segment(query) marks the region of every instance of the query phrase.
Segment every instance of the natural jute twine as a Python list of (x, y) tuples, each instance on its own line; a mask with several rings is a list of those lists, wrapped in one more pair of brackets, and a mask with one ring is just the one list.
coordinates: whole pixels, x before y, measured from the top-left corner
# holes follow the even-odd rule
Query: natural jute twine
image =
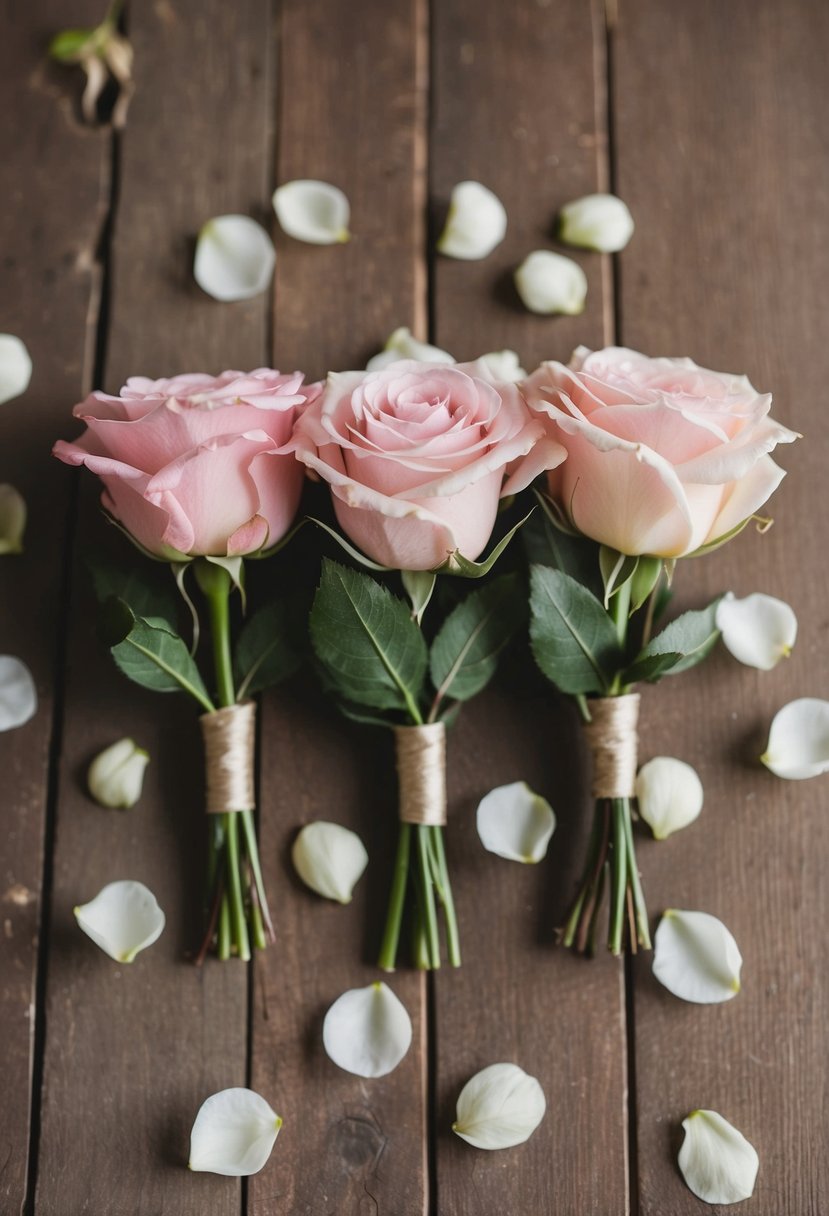
[(640, 695), (633, 693), (615, 697), (602, 698), (588, 701), (592, 720), (583, 727), (593, 758), (592, 795), (597, 798), (629, 798), (633, 796), (637, 766), (638, 738), (637, 729)]
[(399, 782), (399, 817), (402, 822), (411, 824), (441, 826), (446, 823), (445, 728), (443, 722), (425, 725), (395, 727), (396, 757)]
[(255, 729), (256, 706), (254, 702), (248, 701), (201, 715), (200, 719), (206, 756), (207, 812), (212, 813), (236, 812), (253, 809), (255, 802), (254, 769)]

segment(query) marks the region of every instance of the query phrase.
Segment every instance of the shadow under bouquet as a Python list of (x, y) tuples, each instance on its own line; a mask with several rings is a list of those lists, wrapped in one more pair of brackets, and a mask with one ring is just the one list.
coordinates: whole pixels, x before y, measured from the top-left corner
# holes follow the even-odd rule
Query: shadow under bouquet
[(595, 353), (578, 347), (568, 365), (544, 362), (521, 386), (529, 406), (545, 423), (549, 437), (566, 448), (566, 459), (548, 474), (547, 494), (538, 494), (544, 513), (531, 538), (531, 643), (539, 669), (558, 689), (576, 699), (593, 759), (594, 823), (580, 889), (562, 931), (563, 944), (583, 952), (594, 952), (605, 891), (609, 897), (608, 945), (613, 954), (650, 945), (647, 911), (636, 862), (632, 822), (637, 764), (638, 687), (687, 670), (704, 660), (718, 640), (716, 601), (700, 611), (687, 611), (658, 631), (678, 559), (703, 555), (732, 539), (754, 518), (762, 531), (771, 523), (757, 514), (785, 475), (768, 453), (800, 436), (770, 418), (771, 395), (758, 393), (746, 377), (709, 371), (686, 359), (650, 358), (627, 349), (612, 347)]
[[(477, 560), (490, 542), (501, 502), (565, 457), (564, 447), (546, 435), (542, 420), (531, 414), (515, 384), (495, 381), (483, 361), (453, 365), (401, 361), (374, 371), (330, 374), (324, 393), (302, 414), (292, 442), (298, 458), (330, 486), (336, 519), (345, 536), (328, 529), (351, 558), (371, 574), (326, 560), (311, 612), (310, 635), (323, 681), (346, 716), (389, 728), (394, 732), (399, 786), (399, 835), (379, 964), (385, 970), (395, 969), (407, 901), (411, 904), (415, 964), (428, 970), (441, 964), (439, 909), (443, 909), (448, 962), (459, 966), (461, 953), (443, 838), (446, 815), (446, 730), (463, 702), (482, 690), (495, 672), (499, 653), (526, 619), (526, 594), (519, 575), (505, 575), (489, 580), (459, 602), (436, 624), (427, 613), (439, 577), (478, 579), (488, 575), (520, 523), (503, 536), (484, 561)], [(387, 582), (402, 588), (406, 598), (393, 594)]]

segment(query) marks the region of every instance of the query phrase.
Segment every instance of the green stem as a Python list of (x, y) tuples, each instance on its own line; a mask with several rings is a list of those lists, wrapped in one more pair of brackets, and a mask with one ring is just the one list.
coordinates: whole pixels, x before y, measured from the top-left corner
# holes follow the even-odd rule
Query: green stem
[(223, 891), (220, 907), (217, 940), (217, 954), (220, 961), (225, 961), (231, 957), (231, 943), (230, 916), (227, 893)]
[(410, 853), (411, 824), (400, 823), (397, 849), (390, 897), (385, 928), (378, 963), (380, 969), (390, 972), (395, 970), (408, 877)]
[(226, 828), (226, 849), (228, 885), (231, 901), (231, 917), (237, 954), (244, 961), (250, 960), (250, 950), (248, 929), (241, 880), (241, 862), (239, 850), (238, 812), (229, 812), (225, 814)]
[(429, 828), (419, 823), (416, 827), (416, 847), (418, 884), (422, 902), (425, 934), (427, 941), (431, 969), (438, 969), (440, 965), (440, 944), (429, 851)]
[(446, 925), (447, 949), (450, 966), (460, 967), (461, 957), (457, 919), (445, 855), (443, 828), (439, 826), (432, 826), (429, 830), (431, 837), (432, 855), (436, 868), (435, 881), (439, 899), (444, 911)]
[(628, 879), (633, 896), (634, 903), (636, 927), (638, 942), (646, 949), (651, 949), (651, 943), (646, 905), (636, 862), (630, 805), (629, 800), (625, 799), (624, 829), (627, 860)]
[(610, 615), (616, 627), (617, 635), (620, 645), (624, 646), (626, 640), (630, 609), (632, 586), (630, 579), (610, 599)]
[(627, 874), (627, 854), (624, 824), (627, 803), (627, 799), (615, 798), (613, 802), (613, 826), (611, 856), (610, 920), (609, 947), (612, 953), (617, 956), (622, 953), (626, 906)]
[(247, 808), (241, 812), (246, 851), (253, 875), (256, 898), (255, 906), (267, 932), (268, 937), (271, 942), (275, 942), (275, 934), (266, 897), (262, 872), (258, 851), (253, 809)]

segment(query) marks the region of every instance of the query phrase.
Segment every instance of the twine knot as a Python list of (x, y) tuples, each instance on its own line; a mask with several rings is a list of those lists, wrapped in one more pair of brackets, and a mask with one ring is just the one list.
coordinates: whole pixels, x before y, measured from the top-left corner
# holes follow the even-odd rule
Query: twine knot
[(432, 724), (394, 727), (399, 785), (399, 817), (401, 822), (420, 825), (443, 826), (446, 822), (445, 727), (441, 722)]
[(632, 693), (616, 697), (598, 698), (589, 702), (591, 721), (584, 726), (584, 732), (593, 757), (592, 795), (596, 798), (629, 798), (634, 795), (638, 753), (638, 739), (637, 728), (640, 694)]
[(200, 720), (206, 756), (207, 811), (212, 814), (252, 810), (255, 804), (254, 761), (256, 707), (252, 700), (201, 715)]

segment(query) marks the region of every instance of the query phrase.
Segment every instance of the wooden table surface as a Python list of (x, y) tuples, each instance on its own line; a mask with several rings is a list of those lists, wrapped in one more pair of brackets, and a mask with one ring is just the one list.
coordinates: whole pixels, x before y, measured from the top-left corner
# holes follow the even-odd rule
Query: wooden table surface
[[(0, 410), (0, 480), (17, 484), (31, 508), (25, 555), (0, 559), (0, 650), (23, 657), (35, 673), (41, 708), (26, 727), (0, 735), (2, 787), (0, 983), (0, 1212), (57, 1216), (334, 1216), (547, 1216), (684, 1216), (708, 1210), (686, 1190), (675, 1163), (682, 1117), (699, 1105), (720, 1110), (758, 1147), (762, 1168), (745, 1216), (824, 1216), (829, 1210), (827, 1137), (829, 1022), (829, 820), (825, 779), (783, 783), (756, 763), (773, 713), (793, 697), (827, 695), (827, 444), (829, 229), (828, 6), (820, 0), (621, 0), (604, 8), (583, 0), (133, 0), (126, 13), (138, 87), (123, 134), (79, 122), (79, 74), (46, 63), (44, 49), (55, 30), (99, 21), (103, 0), (6, 0), (0, 7), (0, 331), (21, 335), (35, 360), (30, 391)], [(645, 694), (642, 755), (679, 754), (701, 772), (707, 801), (699, 823), (664, 844), (639, 835), (639, 857), (650, 908), (695, 907), (722, 917), (745, 956), (742, 994), (725, 1006), (697, 1007), (675, 1000), (652, 979), (649, 959), (580, 961), (553, 947), (553, 932), (571, 895), (589, 817), (586, 768), (573, 712), (539, 681), (509, 674), (465, 711), (453, 737), (448, 838), (466, 960), (459, 973), (397, 973), (391, 981), (416, 1025), (412, 1050), (393, 1075), (367, 1083), (338, 1070), (321, 1050), (321, 1015), (339, 993), (372, 980), (394, 821), (392, 765), (385, 738), (344, 723), (303, 677), (264, 700), (260, 768), (261, 846), (280, 936), (254, 964), (189, 965), (200, 895), (203, 818), (199, 739), (188, 707), (125, 684), (99, 643), (84, 556), (103, 536), (94, 482), (49, 458), (52, 440), (76, 433), (69, 410), (94, 385), (114, 392), (128, 375), (271, 365), (310, 374), (362, 365), (401, 324), (464, 358), (511, 346), (526, 365), (613, 341), (742, 373), (776, 395), (775, 415), (807, 436), (781, 457), (790, 474), (773, 502), (777, 525), (680, 569), (679, 601), (698, 605), (725, 588), (780, 594), (795, 606), (802, 630), (792, 658), (770, 674), (739, 667), (726, 654)], [(346, 247), (310, 247), (278, 234), (274, 291), (240, 304), (220, 305), (198, 291), (191, 274), (194, 235), (211, 215), (241, 211), (273, 228), (272, 187), (297, 176), (332, 180), (351, 196), (353, 239)], [(629, 203), (638, 229), (619, 258), (575, 254), (589, 278), (588, 310), (578, 318), (540, 319), (519, 307), (510, 272), (531, 249), (552, 246), (551, 219), (564, 201), (611, 187)], [(265, 1095), (286, 1121), (269, 1166), (247, 1182), (186, 1171), (191, 1120), (208, 1093), (246, 1082)], [(450, 1133), (456, 1094), (473, 1071), (496, 1060), (515, 1060), (543, 1082), (547, 1119), (526, 1146), (496, 1154), (473, 1150)], [(116, 967), (76, 929), (71, 909), (118, 876), (147, 881), (167, 913), (167, 933), (131, 967)], [(490, 787), (523, 777), (553, 801), (560, 823), (546, 863), (519, 868), (483, 852), (474, 834), (474, 805)], [(299, 886), (286, 858), (298, 825), (320, 817), (354, 826), (369, 844), (372, 866), (348, 909), (324, 903)], [(475, 263), (432, 256), (452, 185), (468, 177), (486, 182), (507, 205), (510, 230), (492, 257)], [(84, 793), (84, 768), (99, 748), (129, 734), (152, 753), (142, 802), (127, 814), (100, 810)]]

